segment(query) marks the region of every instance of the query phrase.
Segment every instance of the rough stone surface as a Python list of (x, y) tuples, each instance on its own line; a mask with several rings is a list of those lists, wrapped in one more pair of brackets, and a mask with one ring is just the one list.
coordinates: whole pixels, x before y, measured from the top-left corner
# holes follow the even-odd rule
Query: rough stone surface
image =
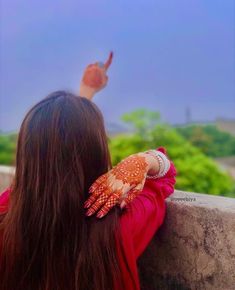
[[(176, 192), (167, 199), (167, 211), (164, 223), (138, 262), (141, 285), (141, 290), (235, 290), (235, 199), (219, 197), (210, 195), (190, 193), (175, 191)], [(14, 170), (4, 166), (0, 166), (0, 192), (6, 188), (11, 181)]]
[[(166, 218), (164, 223), (145, 252), (138, 261), (142, 287), (143, 290), (178, 290), (189, 290), (187, 289), (198, 290), (202, 289), (211, 290), (235, 290), (235, 199), (219, 197), (202, 194), (198, 194), (176, 191), (167, 201), (167, 211)], [(189, 200), (184, 201), (179, 199), (185, 198)], [(190, 198), (194, 200), (189, 201)]]
[(8, 187), (12, 180), (14, 173), (14, 167), (4, 166), (0, 166), (0, 193)]

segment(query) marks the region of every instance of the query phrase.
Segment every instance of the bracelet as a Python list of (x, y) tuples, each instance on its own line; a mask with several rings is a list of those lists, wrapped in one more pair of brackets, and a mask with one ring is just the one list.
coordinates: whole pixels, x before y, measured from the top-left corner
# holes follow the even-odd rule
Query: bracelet
[(146, 153), (151, 155), (157, 159), (159, 163), (159, 172), (157, 174), (153, 175), (147, 175), (146, 179), (154, 179), (159, 178), (165, 176), (168, 171), (170, 167), (170, 162), (166, 155), (160, 151), (156, 150), (150, 150), (145, 152)]

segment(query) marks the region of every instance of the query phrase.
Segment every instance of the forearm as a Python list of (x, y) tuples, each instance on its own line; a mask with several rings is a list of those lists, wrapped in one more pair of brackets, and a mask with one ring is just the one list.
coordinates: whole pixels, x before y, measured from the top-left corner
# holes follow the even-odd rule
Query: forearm
[(90, 100), (92, 100), (92, 98), (93, 98), (95, 94), (95, 90), (93, 90), (93, 89), (89, 87), (84, 85), (85, 84), (81, 84), (79, 90), (79, 96), (82, 97), (86, 98)]

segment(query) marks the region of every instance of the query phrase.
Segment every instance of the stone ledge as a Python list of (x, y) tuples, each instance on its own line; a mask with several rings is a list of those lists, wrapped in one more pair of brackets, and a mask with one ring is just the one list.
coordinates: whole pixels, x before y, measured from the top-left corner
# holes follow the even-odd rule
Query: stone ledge
[[(147, 290), (190, 290), (205, 290), (235, 290), (235, 199), (208, 195), (175, 191), (176, 192), (167, 199), (167, 212), (165, 221), (147, 249), (138, 262), (139, 265), (142, 289)], [(180, 201), (179, 198), (187, 198), (188, 201)]]
[(5, 189), (8, 187), (12, 180), (14, 173), (15, 170), (14, 167), (0, 165), (0, 193)]

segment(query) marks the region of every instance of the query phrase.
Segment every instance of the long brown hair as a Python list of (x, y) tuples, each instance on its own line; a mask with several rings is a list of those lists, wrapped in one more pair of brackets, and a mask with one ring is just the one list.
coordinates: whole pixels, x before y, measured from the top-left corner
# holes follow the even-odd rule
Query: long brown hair
[(88, 100), (64, 91), (58, 91), (51, 94), (33, 107), (28, 113), (23, 121), (19, 134), (16, 158), (16, 172), (10, 196), (10, 203), (9, 210), (3, 218), (1, 225), (4, 231), (2, 253), (0, 260), (0, 290), (109, 290), (114, 289), (114, 281), (121, 279), (121, 275), (116, 250), (116, 243), (115, 238), (119, 232), (118, 221), (119, 209), (115, 208), (110, 212), (107, 218), (85, 217), (84, 202), (88, 196), (88, 189), (94, 180), (110, 168), (110, 158), (102, 115), (96, 106)]

